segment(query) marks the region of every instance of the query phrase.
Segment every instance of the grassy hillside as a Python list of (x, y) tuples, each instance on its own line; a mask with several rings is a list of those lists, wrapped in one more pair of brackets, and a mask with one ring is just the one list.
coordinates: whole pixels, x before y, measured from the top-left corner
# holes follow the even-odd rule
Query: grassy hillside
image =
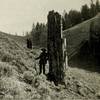
[[(24, 38), (22, 37), (14, 36), (6, 34), (2, 32), (0, 32), (0, 100), (75, 100), (79, 99), (84, 100), (89, 100), (87, 99), (95, 100), (100, 99), (100, 74), (92, 72), (89, 72), (81, 69), (75, 68), (68, 68), (65, 72), (65, 83), (66, 84), (62, 85), (55, 86), (53, 82), (51, 82), (47, 81), (45, 76), (41, 74), (42, 75), (37, 74), (39, 73), (39, 68), (38, 61), (35, 61), (34, 58), (38, 56), (40, 52), (40, 50), (35, 48), (32, 50), (30, 50), (24, 47), (25, 45)], [(48, 65), (46, 65), (46, 72), (48, 72)]]
[[(33, 49), (33, 51), (26, 50), (23, 46), (24, 43), (25, 45), (25, 42), (22, 42), (24, 38), (18, 36), (14, 36), (6, 34), (2, 32), (0, 32), (0, 100), (25, 100), (27, 97), (25, 88), (30, 87), (23, 81), (26, 81), (28, 76), (27, 74), (30, 73), (29, 77), (33, 77), (34, 73), (35, 75), (34, 67), (36, 64), (34, 62), (34, 55), (36, 55), (36, 53)], [(34, 72), (33, 74), (31, 73)]]
[(68, 38), (67, 39), (67, 47), (68, 55), (69, 55), (74, 51), (77, 49), (79, 48), (77, 47), (81, 46), (79, 45), (83, 43), (82, 42), (89, 39), (89, 33), (90, 27), (90, 23), (93, 22), (96, 24), (100, 25), (100, 14), (98, 14), (98, 15), (91, 19), (84, 22), (73, 27), (68, 29), (63, 32), (64, 37)]
[(12, 39), (18, 43), (19, 45), (24, 46), (25, 46), (26, 39), (24, 38), (26, 37), (21, 36), (13, 35), (5, 33), (0, 31), (0, 36), (4, 37), (2, 36), (6, 37), (5, 36), (8, 38)]

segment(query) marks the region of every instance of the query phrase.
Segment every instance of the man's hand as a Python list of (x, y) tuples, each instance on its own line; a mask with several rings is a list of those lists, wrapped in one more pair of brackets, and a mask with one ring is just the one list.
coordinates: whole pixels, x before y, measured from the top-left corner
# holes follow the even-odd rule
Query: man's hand
[(41, 57), (37, 57), (37, 58), (34, 59), (37, 60)]

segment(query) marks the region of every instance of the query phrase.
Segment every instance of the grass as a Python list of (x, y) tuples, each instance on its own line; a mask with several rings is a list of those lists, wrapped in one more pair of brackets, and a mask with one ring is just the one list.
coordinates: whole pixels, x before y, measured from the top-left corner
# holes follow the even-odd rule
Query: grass
[(15, 67), (16, 66), (12, 66), (7, 63), (0, 62), (0, 77), (7, 76), (5, 77), (9, 77), (15, 74), (15, 69), (14, 71)]

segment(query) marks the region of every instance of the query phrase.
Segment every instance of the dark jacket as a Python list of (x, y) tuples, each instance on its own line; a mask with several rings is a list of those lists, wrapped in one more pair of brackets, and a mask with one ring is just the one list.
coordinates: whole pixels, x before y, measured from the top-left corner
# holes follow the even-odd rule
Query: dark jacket
[(40, 59), (39, 64), (46, 64), (48, 59), (48, 56), (46, 52), (42, 52), (39, 57), (36, 58), (36, 60)]

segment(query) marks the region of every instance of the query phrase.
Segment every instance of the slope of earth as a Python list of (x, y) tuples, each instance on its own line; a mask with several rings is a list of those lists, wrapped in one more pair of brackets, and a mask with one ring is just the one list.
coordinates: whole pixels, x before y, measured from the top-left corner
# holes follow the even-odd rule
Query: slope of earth
[(25, 47), (26, 45), (25, 46), (26, 38), (24, 36), (20, 36), (8, 34), (0, 31), (0, 35), (5, 36), (8, 38), (12, 39), (18, 43), (20, 45)]
[[(12, 38), (6, 34), (2, 33), (1, 35), (0, 33), (0, 100), (75, 100), (79, 99), (84, 100), (89, 100), (87, 99), (95, 100), (100, 99), (100, 74), (96, 73), (92, 73), (87, 71), (75, 68), (69, 68), (64, 72), (66, 73), (65, 80), (65, 84), (61, 85), (55, 86), (53, 82), (51, 82), (47, 81), (45, 76), (41, 74), (42, 75), (37, 74), (39, 73), (39, 69), (38, 62), (33, 59), (38, 56), (40, 52), (40, 50), (34, 48), (33, 50), (25, 49), (21, 44), (16, 41), (14, 37)], [(48, 72), (48, 66), (47, 64), (46, 69)]]
[(76, 51), (77, 52), (78, 51), (80, 46), (85, 43), (84, 42), (84, 41), (89, 40), (90, 26), (91, 22), (94, 22), (94, 24), (98, 24), (99, 26), (100, 22), (100, 12), (98, 15), (91, 19), (83, 22), (83, 23), (77, 25), (64, 31), (63, 33), (64, 37), (66, 37), (67, 42), (67, 46), (68, 56), (69, 56)]

